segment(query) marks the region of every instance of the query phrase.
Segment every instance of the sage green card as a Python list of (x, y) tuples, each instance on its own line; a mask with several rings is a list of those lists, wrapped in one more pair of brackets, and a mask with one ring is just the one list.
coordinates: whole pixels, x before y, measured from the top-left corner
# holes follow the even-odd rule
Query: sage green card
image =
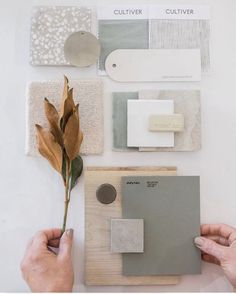
[(123, 254), (123, 275), (132, 276), (159, 275), (201, 274), (201, 251), (194, 246), (194, 238), (200, 235), (200, 178), (197, 176), (163, 176), (147, 177), (122, 177), (122, 210), (123, 218), (128, 219), (144, 219), (144, 253), (127, 253)]

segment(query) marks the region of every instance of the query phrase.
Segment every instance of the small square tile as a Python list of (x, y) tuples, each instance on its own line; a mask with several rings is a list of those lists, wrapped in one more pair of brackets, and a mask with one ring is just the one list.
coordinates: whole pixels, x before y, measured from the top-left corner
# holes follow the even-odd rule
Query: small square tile
[(144, 223), (143, 219), (112, 219), (111, 222), (111, 251), (115, 253), (140, 253), (144, 252)]

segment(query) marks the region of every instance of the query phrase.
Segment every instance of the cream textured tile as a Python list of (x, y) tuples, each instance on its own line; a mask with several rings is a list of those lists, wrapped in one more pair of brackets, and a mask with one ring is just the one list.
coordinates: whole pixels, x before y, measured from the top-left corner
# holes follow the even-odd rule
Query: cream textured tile
[[(101, 154), (103, 151), (104, 132), (103, 117), (103, 82), (99, 79), (95, 79), (93, 80), (77, 80), (79, 81), (71, 80), (70, 85), (74, 90), (74, 99), (76, 103), (80, 103), (80, 108), (79, 108), (81, 120), (81, 128), (84, 134), (84, 139), (81, 148), (81, 154)], [(55, 81), (51, 81), (49, 82), (31, 82), (28, 87), (27, 94), (27, 110), (26, 153), (29, 155), (34, 156), (39, 154), (36, 145), (35, 123), (39, 124), (44, 127), (48, 126), (44, 113), (44, 102), (43, 104), (44, 97), (47, 97), (55, 106), (58, 110), (60, 104), (63, 87), (63, 82)]]
[(174, 147), (174, 132), (164, 132), (158, 133), (150, 132), (148, 128), (149, 124), (149, 119), (150, 115), (161, 114), (174, 114), (174, 105), (173, 101), (169, 100), (162, 101), (158, 100), (128, 100), (128, 121), (127, 130), (128, 140), (127, 145), (130, 147)]
[(142, 253), (144, 250), (144, 223), (143, 219), (112, 219), (111, 222), (111, 251), (115, 253)]
[(64, 56), (64, 44), (67, 38), (73, 33), (82, 30), (91, 32), (91, 20), (92, 16), (91, 9), (85, 7), (67, 6), (36, 6), (33, 10), (31, 21), (30, 55), (30, 63), (33, 65), (69, 65)]

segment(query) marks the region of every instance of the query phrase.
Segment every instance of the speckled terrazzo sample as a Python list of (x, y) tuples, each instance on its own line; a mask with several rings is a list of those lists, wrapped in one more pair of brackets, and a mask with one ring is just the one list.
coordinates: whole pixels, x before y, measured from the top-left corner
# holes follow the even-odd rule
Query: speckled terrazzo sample
[(200, 91), (196, 90), (163, 90), (159, 91), (151, 90), (144, 90), (139, 92), (139, 99), (168, 99), (174, 101), (174, 112), (179, 113), (184, 115), (185, 125), (183, 132), (175, 133), (175, 146), (172, 148), (139, 148), (139, 151), (198, 151), (201, 147), (201, 96)]
[[(76, 103), (80, 103), (80, 107), (79, 109), (81, 121), (81, 130), (83, 131), (84, 137), (81, 148), (81, 154), (101, 154), (103, 151), (104, 131), (103, 118), (103, 82), (99, 79), (94, 80), (85, 80), (71, 81), (70, 85), (74, 90), (74, 99)], [(35, 123), (39, 124), (45, 127), (49, 127), (44, 112), (44, 97), (46, 97), (54, 104), (57, 109), (59, 109), (63, 87), (63, 82), (55, 81), (49, 82), (31, 82), (28, 87), (27, 96), (27, 126), (26, 151), (27, 155), (35, 156), (39, 154), (36, 145)]]
[(30, 55), (30, 63), (33, 65), (69, 65), (64, 56), (64, 45), (65, 41), (72, 33), (80, 30), (91, 31), (91, 9), (85, 7), (63, 6), (36, 6), (33, 10), (31, 21)]
[(101, 53), (99, 61), (99, 68), (101, 71), (105, 71), (105, 62), (108, 55), (113, 51), (117, 49), (148, 49), (149, 45), (149, 29), (148, 20), (99, 20), (99, 39), (101, 43), (102, 48), (101, 49)]
[(209, 47), (210, 37), (210, 20), (150, 20), (150, 49), (186, 49), (201, 48), (201, 58), (202, 68), (203, 72), (208, 72), (210, 68), (210, 51)]

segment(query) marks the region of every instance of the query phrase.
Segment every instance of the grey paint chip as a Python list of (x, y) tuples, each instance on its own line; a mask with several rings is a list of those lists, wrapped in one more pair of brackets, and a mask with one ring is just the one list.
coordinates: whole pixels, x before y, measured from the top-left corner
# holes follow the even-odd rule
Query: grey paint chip
[(112, 219), (111, 222), (111, 251), (114, 253), (140, 253), (144, 252), (144, 223), (143, 219)]

